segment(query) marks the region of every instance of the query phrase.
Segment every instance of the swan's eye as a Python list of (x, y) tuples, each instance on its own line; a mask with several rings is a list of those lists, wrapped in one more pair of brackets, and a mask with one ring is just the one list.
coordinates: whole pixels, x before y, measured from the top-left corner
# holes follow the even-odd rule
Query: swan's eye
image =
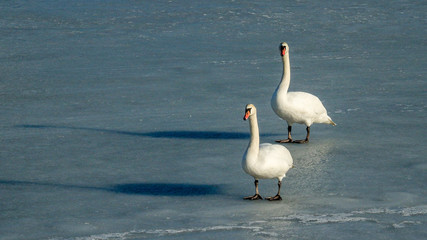
[(245, 110), (251, 112), (251, 108), (249, 108), (247, 109)]

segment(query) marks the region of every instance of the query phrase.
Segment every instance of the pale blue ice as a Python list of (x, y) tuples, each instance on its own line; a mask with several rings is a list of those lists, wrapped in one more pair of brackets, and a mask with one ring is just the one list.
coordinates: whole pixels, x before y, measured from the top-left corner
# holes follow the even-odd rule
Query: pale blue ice
[[(116, 1), (0, 1), (0, 240), (31, 239), (71, 240), (156, 239), (420, 239), (427, 237), (426, 92), (427, 56), (426, 3), (422, 1), (156, 1), (120, 0)], [(285, 144), (293, 156), (295, 168), (289, 171), (282, 185), (282, 202), (244, 201), (242, 197), (254, 194), (253, 179), (241, 169), (241, 159), (249, 140), (249, 124), (242, 120), (245, 105), (251, 103), (257, 106), (262, 143), (286, 137), (286, 122), (276, 116), (270, 106), (270, 98), (280, 80), (282, 68), (278, 46), (284, 40), (291, 46), (291, 91), (305, 91), (319, 96), (337, 126), (313, 124), (309, 144)], [(260, 191), (262, 196), (273, 196), (277, 189), (276, 180), (260, 180)], [(294, 125), (293, 134), (296, 139), (305, 137), (305, 126)]]

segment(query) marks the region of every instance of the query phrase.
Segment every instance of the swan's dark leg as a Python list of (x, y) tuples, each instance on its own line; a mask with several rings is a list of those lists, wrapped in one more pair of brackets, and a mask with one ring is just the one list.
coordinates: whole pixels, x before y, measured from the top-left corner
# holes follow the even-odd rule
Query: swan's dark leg
[(258, 180), (255, 180), (254, 185), (255, 183), (255, 191), (256, 191), (255, 195), (247, 197), (244, 197), (245, 200), (262, 200), (262, 198), (259, 194), (258, 187)]
[(281, 143), (292, 143), (293, 141), (291, 135), (292, 126), (289, 126), (288, 124), (288, 138), (286, 139), (280, 140), (276, 140), (276, 142)]
[(306, 129), (307, 133), (306, 138), (303, 140), (296, 140), (292, 142), (294, 143), (305, 143), (309, 142), (310, 131), (310, 127), (308, 125)]
[(278, 184), (278, 191), (276, 195), (277, 196), (271, 197), (266, 198), (267, 200), (272, 201), (282, 200), (281, 196), (280, 196), (281, 182), (279, 179)]

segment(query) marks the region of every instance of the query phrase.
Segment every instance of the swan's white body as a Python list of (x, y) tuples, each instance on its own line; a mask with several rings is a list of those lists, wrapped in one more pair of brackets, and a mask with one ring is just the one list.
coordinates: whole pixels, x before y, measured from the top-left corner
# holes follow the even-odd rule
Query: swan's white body
[[(250, 132), (251, 136), (250, 141), (242, 159), (242, 167), (244, 171), (255, 179), (256, 195), (259, 195), (257, 185), (258, 179), (278, 179), (279, 183), (279, 191), (277, 195), (280, 197), (280, 185), (282, 180), (286, 175), (289, 169), (293, 167), (293, 159), (288, 149), (281, 145), (265, 143), (260, 145), (258, 122), (257, 121), (256, 108), (250, 103), (246, 108), (245, 120), (249, 118)], [(278, 198), (273, 200), (279, 200)]]
[(252, 149), (250, 143), (243, 157), (242, 166), (243, 170), (248, 174), (256, 179), (272, 179), (276, 178), (280, 181), (285, 177), (288, 171), (293, 165), (293, 160), (291, 155), (289, 151), (284, 147), (280, 145), (276, 144), (262, 143), (264, 144), (258, 145), (258, 150), (254, 145)]
[(278, 88), (281, 86), (279, 85), (272, 97), (271, 101), (271, 105), (274, 112), (281, 118), (286, 121), (289, 126), (291, 126), (295, 123), (303, 124), (309, 127), (314, 123), (318, 123), (331, 124), (335, 125), (332, 120), (327, 114), (326, 110), (319, 98), (309, 93), (303, 92), (288, 92)]
[(283, 67), (283, 73), (282, 78), (271, 99), (271, 106), (274, 112), (281, 118), (287, 122), (288, 126), (292, 126), (293, 123), (305, 124), (308, 128), (314, 123), (335, 124), (328, 115), (326, 110), (319, 98), (309, 93), (303, 92), (288, 92), (290, 81), (290, 72), (289, 49), (288, 45), (282, 42), (281, 46)]

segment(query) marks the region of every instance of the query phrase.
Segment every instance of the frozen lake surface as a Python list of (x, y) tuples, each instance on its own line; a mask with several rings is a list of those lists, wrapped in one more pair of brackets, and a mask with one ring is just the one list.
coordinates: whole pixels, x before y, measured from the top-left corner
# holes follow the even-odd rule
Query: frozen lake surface
[[(422, 239), (427, 237), (427, 227), (426, 92), (427, 56), (426, 3), (422, 1), (296, 1), (280, 2), (200, 1), (27, 1), (0, 1), (0, 239), (101, 240), (136, 239)], [(286, 123), (275, 115), (270, 106), (270, 98), (280, 80), (282, 68), (278, 47), (283, 40), (289, 44), (292, 76), (290, 90), (311, 92), (320, 98), (337, 126), (312, 125), (310, 144), (285, 144), (293, 156), (295, 167), (289, 171), (282, 185), (283, 202), (243, 201), (242, 197), (254, 194), (253, 179), (241, 170), (241, 159), (249, 140), (249, 123), (242, 120), (245, 104), (252, 103), (257, 107), (262, 142), (270, 142), (286, 136)], [(260, 194), (265, 197), (274, 195), (277, 189), (276, 180), (260, 180)], [(293, 136), (298, 139), (305, 136), (305, 126), (294, 125)]]

